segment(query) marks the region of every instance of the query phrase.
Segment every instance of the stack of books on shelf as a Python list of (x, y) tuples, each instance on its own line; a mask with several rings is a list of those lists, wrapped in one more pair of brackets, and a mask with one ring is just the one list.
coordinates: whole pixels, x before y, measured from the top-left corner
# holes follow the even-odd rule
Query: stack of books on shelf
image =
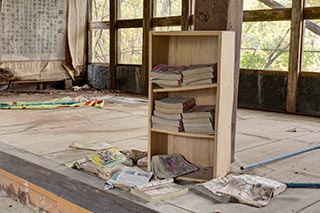
[(168, 87), (178, 87), (182, 86), (182, 77), (181, 70), (185, 69), (185, 67), (183, 66), (169, 66), (164, 64), (160, 64), (156, 66), (155, 66), (150, 74), (150, 79), (151, 77), (152, 82), (163, 88)]
[(169, 87), (179, 87), (188, 86), (203, 85), (215, 83), (217, 82), (217, 64), (204, 64), (185, 66), (172, 66), (160, 64), (153, 68), (150, 74), (151, 81), (156, 84), (160, 87), (164, 88)]
[(193, 98), (163, 98), (165, 99), (155, 100), (155, 105), (153, 114), (152, 119), (152, 126), (153, 128), (167, 131), (178, 132), (184, 132), (184, 129), (181, 115), (185, 112), (191, 109), (192, 109), (195, 104), (195, 99)]
[(183, 77), (182, 86), (188, 86), (203, 85), (215, 83), (217, 82), (217, 64), (210, 64), (206, 65), (192, 65), (188, 67), (184, 70), (182, 72)]
[(214, 125), (215, 121), (214, 114), (215, 106), (211, 105), (196, 105), (191, 109), (182, 114), (182, 120), (185, 132), (188, 133), (211, 134), (215, 133), (214, 132)]

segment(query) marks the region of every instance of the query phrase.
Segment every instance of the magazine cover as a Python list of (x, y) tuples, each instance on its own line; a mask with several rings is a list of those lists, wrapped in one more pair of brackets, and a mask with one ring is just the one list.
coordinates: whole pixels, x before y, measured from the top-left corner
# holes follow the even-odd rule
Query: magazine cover
[(117, 164), (123, 163), (129, 160), (128, 159), (128, 158), (117, 149), (115, 148), (111, 148), (104, 151), (93, 154), (88, 155), (87, 157), (94, 163), (100, 167), (108, 167), (113, 166)]

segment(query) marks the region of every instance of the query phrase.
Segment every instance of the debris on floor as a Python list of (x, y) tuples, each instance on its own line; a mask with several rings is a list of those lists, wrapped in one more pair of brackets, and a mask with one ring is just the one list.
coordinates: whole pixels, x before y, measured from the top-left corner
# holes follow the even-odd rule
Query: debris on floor
[(124, 155), (132, 160), (134, 164), (138, 164), (136, 163), (141, 159), (146, 157), (147, 156), (147, 152), (146, 151), (132, 150), (124, 150), (120, 152), (124, 154)]
[(59, 98), (41, 102), (20, 102), (16, 101), (10, 102), (0, 102), (0, 109), (14, 109), (18, 110), (25, 109), (54, 109), (61, 108), (82, 107), (97, 107), (101, 108), (105, 105), (103, 100), (89, 99), (83, 96), (73, 98), (69, 97)]
[[(202, 187), (208, 190), (212, 193), (212, 198), (220, 202), (230, 202), (233, 198), (242, 203), (257, 207), (263, 207), (269, 204), (270, 200), (281, 193), (286, 190), (287, 186), (284, 184), (276, 181), (261, 177), (250, 175), (240, 175), (238, 176), (231, 176), (226, 178), (222, 178), (214, 179), (204, 183), (197, 185), (200, 187)], [(198, 190), (201, 192), (202, 190)]]
[(178, 197), (184, 195), (188, 193), (188, 188), (179, 185), (174, 183), (167, 183), (169, 184), (155, 186), (140, 188), (142, 189), (131, 189), (131, 193), (136, 196), (148, 202), (154, 202), (162, 200), (165, 200)]
[(107, 185), (114, 187), (131, 189), (132, 188), (143, 188), (150, 180), (153, 174), (150, 172), (145, 171), (137, 167), (124, 167), (121, 171), (113, 175), (112, 178), (107, 181)]
[(112, 147), (110, 144), (103, 141), (97, 140), (97, 141), (87, 139), (89, 140), (81, 141), (77, 141), (71, 144), (69, 147), (72, 148), (87, 150), (98, 151), (105, 150)]
[(80, 87), (81, 86), (73, 86), (71, 89), (71, 91), (75, 91), (75, 92), (88, 90), (93, 89), (88, 85), (86, 84)]

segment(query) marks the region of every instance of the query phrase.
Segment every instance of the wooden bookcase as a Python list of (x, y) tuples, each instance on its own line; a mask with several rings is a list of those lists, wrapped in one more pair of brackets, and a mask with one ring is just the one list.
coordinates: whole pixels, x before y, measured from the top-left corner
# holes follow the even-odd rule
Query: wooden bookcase
[[(217, 74), (218, 76), (216, 84), (185, 87), (157, 89), (150, 80), (149, 83), (149, 114), (148, 118), (149, 126), (148, 158), (149, 162), (149, 170), (152, 156), (162, 154), (171, 154), (175, 153), (182, 154), (189, 161), (200, 167), (199, 171), (183, 177), (185, 179), (190, 179), (194, 181), (202, 181), (225, 175), (230, 172), (231, 146), (231, 125), (234, 89), (234, 33), (223, 31), (190, 31), (186, 32), (150, 32), (150, 42), (149, 71), (157, 64), (182, 65), (218, 63)], [(154, 101), (166, 97), (194, 97), (197, 105), (205, 105), (216, 104), (215, 117), (215, 134), (213, 135), (170, 132), (152, 128), (151, 118), (154, 107)]]

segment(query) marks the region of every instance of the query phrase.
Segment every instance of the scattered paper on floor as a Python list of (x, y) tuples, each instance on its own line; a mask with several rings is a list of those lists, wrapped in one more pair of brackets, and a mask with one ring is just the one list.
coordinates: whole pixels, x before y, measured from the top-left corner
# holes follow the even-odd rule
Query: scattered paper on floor
[(237, 200), (242, 203), (258, 207), (262, 207), (268, 205), (272, 197), (276, 196), (282, 192), (286, 189), (286, 185), (276, 181), (261, 177), (250, 175), (241, 175), (237, 176), (230, 176), (225, 179), (217, 178), (219, 179), (214, 179), (202, 184), (198, 184), (199, 186), (203, 186), (214, 194), (218, 199), (215, 199), (219, 201), (228, 198), (225, 196), (229, 196)]
[(89, 99), (83, 96), (79, 96), (74, 98), (68, 97), (54, 99), (46, 101), (32, 102), (20, 102), (16, 101), (10, 102), (0, 102), (0, 109), (15, 110), (30, 109), (28, 110), (43, 109), (55, 109), (62, 108), (83, 107), (97, 107), (102, 108), (104, 105), (104, 101), (102, 100)]
[(99, 151), (104, 150), (110, 148), (112, 148), (112, 145), (103, 141), (98, 140), (94, 140), (86, 139), (88, 140), (81, 141), (77, 141), (71, 144), (70, 147), (71, 148), (82, 149), (86, 150)]

